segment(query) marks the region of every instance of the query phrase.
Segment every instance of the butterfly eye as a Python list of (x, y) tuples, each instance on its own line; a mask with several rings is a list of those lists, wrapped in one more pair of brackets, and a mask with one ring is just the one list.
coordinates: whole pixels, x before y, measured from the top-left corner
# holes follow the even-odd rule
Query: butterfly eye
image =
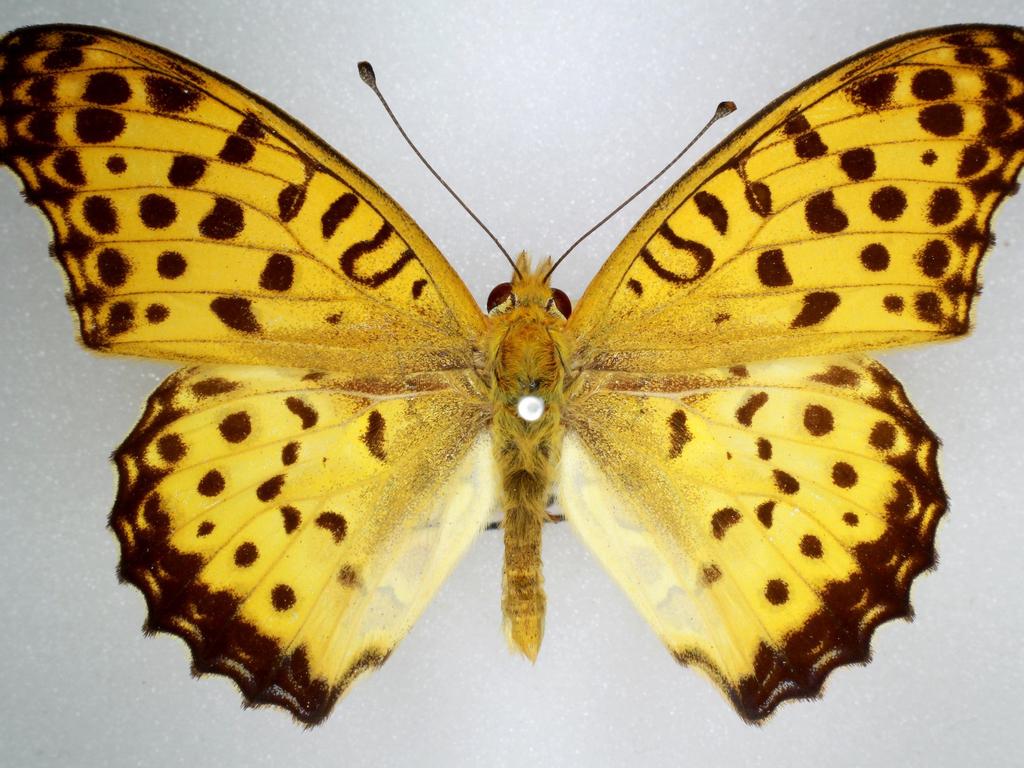
[(487, 300), (487, 311), (490, 313), (497, 307), (506, 302), (512, 295), (512, 286), (510, 282), (505, 282), (494, 287), (490, 293)]
[(552, 300), (555, 307), (562, 316), (567, 319), (571, 316), (572, 306), (569, 296), (559, 289), (555, 288), (552, 291)]

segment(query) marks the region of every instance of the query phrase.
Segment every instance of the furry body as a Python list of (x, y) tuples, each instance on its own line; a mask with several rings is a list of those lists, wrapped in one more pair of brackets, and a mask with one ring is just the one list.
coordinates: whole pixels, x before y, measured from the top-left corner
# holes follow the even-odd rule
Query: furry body
[[(520, 274), (513, 279), (508, 297), (491, 310), (485, 346), (488, 366), (485, 375), (490, 384), (490, 395), (493, 405), (492, 438), (500, 483), (505, 549), (502, 605), (505, 631), (512, 646), (535, 661), (543, 634), (546, 601), (541, 564), (542, 526), (548, 519), (547, 507), (561, 450), (563, 431), (561, 418), (566, 377), (565, 362), (571, 355), (563, 330), (567, 320), (553, 307), (552, 293), (544, 278), (550, 262), (544, 262), (533, 272), (524, 253), (516, 263)], [(516, 410), (520, 399), (529, 395), (539, 396), (546, 403), (543, 415), (535, 421), (525, 421)]]

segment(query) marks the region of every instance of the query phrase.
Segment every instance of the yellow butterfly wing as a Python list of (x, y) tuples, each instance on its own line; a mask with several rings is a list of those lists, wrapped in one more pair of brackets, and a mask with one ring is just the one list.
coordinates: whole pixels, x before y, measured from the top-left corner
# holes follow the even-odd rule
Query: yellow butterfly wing
[(2, 68), (0, 156), (23, 179), (28, 200), (40, 206), (55, 228), (55, 252), (67, 273), (84, 344), (101, 351), (176, 360), (316, 367), (417, 371), (466, 367), (468, 342), (481, 332), (484, 318), (465, 286), (426, 236), (388, 195), (305, 128), (239, 86), (172, 53), (116, 33), (89, 27), (54, 26), (18, 30), (0, 42)]
[(1003, 27), (957, 27), (915, 33), (877, 46), (806, 82), (748, 122), (672, 187), (629, 233), (587, 290), (567, 326), (577, 345), (575, 389), (565, 411), (566, 431), (558, 493), (569, 519), (682, 664), (697, 664), (721, 685), (744, 718), (761, 720), (784, 698), (815, 695), (834, 666), (866, 659), (871, 631), (885, 619), (908, 615), (911, 580), (934, 561), (934, 531), (946, 501), (935, 463), (937, 441), (883, 366), (853, 352), (946, 338), (967, 332), (980, 259), (989, 245), (992, 211), (1012, 188), (1024, 157), (1024, 31)]
[(486, 412), (462, 374), (362, 378), (289, 369), (204, 365), (175, 372), (152, 396), (142, 420), (115, 455), (121, 482), (110, 522), (122, 545), (121, 575), (144, 591), (149, 609), (148, 628), (176, 633), (189, 643), (197, 671), (227, 674), (237, 682), (249, 702), (282, 704), (304, 723), (318, 723), (358, 676), (380, 665), (413, 623), (487, 519), (496, 499)]
[(470, 371), (483, 316), (459, 278), (413, 221), (370, 180), (299, 125), (242, 88), (174, 54), (115, 33), (87, 27), (54, 26), (19, 30), (0, 40), (0, 156), (24, 181), (27, 199), (41, 208), (55, 228), (55, 253), (67, 273), (84, 343), (97, 351), (199, 362), (171, 376), (151, 397), (143, 418), (115, 455), (121, 481), (110, 522), (122, 546), (121, 574), (146, 595), (150, 629), (173, 632), (188, 641), (197, 671), (227, 674), (237, 682), (249, 703), (279, 703), (307, 724), (320, 721), (356, 677), (380, 664), (419, 614), (495, 506), (486, 401)]
[(998, 203), (1012, 190), (1024, 156), (1024, 31), (1009, 27), (965, 26), (920, 32), (883, 43), (809, 80), (772, 104), (731, 135), (660, 198), (623, 240), (582, 297), (569, 324), (586, 368), (669, 372), (791, 356), (821, 355), (923, 342), (960, 335), (968, 331), (980, 260), (991, 241), (990, 219)]
[(937, 440), (914, 411), (899, 385), (881, 365), (860, 356), (761, 363), (659, 378), (617, 374), (594, 375), (568, 419), (559, 494), (568, 518), (681, 663), (697, 664), (721, 684), (744, 718), (764, 718), (785, 698), (814, 695), (832, 667), (867, 659), (870, 634), (881, 621), (908, 614), (911, 579), (934, 562), (933, 537), (946, 502), (935, 461)]

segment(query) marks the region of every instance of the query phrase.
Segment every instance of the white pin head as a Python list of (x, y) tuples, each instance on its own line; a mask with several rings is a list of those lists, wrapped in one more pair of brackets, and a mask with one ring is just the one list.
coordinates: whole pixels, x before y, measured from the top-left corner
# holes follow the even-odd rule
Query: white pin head
[(544, 400), (540, 397), (533, 395), (528, 395), (520, 398), (517, 405), (518, 415), (526, 421), (533, 422), (539, 419), (543, 415), (545, 408)]

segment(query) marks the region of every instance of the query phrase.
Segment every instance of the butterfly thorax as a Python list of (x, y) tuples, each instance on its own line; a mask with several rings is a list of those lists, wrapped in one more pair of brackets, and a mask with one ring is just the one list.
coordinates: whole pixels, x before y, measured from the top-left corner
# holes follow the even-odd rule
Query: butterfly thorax
[(492, 293), (488, 332), (485, 345), (487, 365), (486, 374), (492, 405), (492, 437), (500, 484), (505, 548), (502, 603), (505, 630), (512, 646), (531, 659), (535, 659), (542, 639), (546, 601), (541, 570), (541, 534), (561, 449), (563, 433), (561, 418), (566, 370), (564, 361), (570, 359), (569, 343), (563, 332), (566, 320), (552, 301), (552, 292), (544, 278), (549, 263), (543, 263), (532, 272), (524, 253), (518, 261), (519, 276)]

